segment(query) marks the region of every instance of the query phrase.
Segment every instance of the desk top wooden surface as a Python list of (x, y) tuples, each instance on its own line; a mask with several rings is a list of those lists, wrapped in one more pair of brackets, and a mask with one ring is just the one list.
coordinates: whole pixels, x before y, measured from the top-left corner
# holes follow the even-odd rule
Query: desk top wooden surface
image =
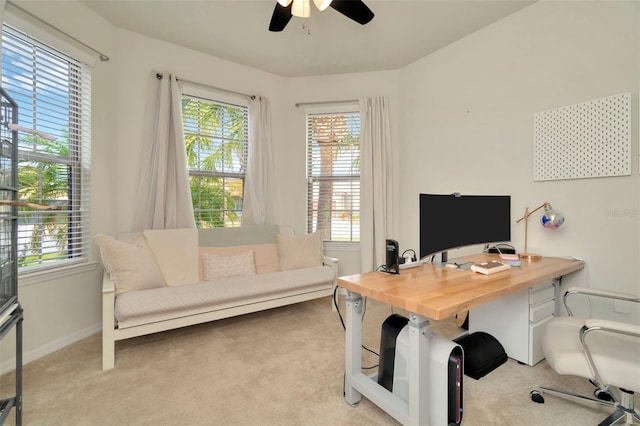
[[(539, 260), (523, 261), (522, 266), (488, 275), (437, 266), (429, 262), (422, 266), (400, 271), (400, 274), (388, 274), (380, 272), (374, 272), (338, 277), (338, 285), (353, 292), (435, 320), (441, 320), (504, 296), (551, 281), (553, 279), (581, 269), (585, 265), (582, 261), (560, 258), (544, 257)], [(478, 263), (490, 260), (499, 260), (499, 255), (479, 254), (456, 258), (456, 262), (472, 261)]]

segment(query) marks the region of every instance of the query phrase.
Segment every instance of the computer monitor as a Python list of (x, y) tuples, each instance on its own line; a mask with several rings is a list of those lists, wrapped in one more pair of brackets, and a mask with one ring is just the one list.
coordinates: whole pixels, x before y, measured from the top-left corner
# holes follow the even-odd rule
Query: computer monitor
[(443, 252), (443, 261), (447, 260), (447, 250), (478, 244), (498, 243), (510, 241), (511, 221), (510, 195), (462, 195), (458, 193), (445, 195), (435, 194), (420, 194), (420, 259)]

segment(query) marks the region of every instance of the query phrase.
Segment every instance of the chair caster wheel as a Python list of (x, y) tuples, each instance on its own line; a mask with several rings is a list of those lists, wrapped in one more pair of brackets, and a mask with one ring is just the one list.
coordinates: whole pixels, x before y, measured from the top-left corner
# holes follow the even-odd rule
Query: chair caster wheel
[(598, 399), (603, 401), (612, 402), (613, 402), (613, 399), (610, 393), (607, 391), (596, 389), (594, 392), (594, 396)]
[(542, 404), (542, 403), (546, 402), (544, 400), (544, 398), (541, 392), (536, 390), (532, 390), (530, 393), (531, 399), (533, 402)]

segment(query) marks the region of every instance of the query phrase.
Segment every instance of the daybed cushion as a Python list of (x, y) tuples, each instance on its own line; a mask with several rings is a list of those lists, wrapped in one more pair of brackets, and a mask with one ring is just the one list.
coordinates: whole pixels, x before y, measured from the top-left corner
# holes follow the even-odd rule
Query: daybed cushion
[(234, 256), (250, 250), (254, 251), (255, 273), (260, 274), (274, 272), (278, 271), (278, 251), (275, 243), (267, 243), (265, 244), (243, 245), (228, 247), (199, 247), (199, 262), (200, 280), (204, 280), (204, 274), (202, 258), (204, 254), (223, 256)]
[(115, 284), (117, 296), (125, 292), (162, 287), (166, 285), (163, 276), (154, 256), (147, 244), (143, 235), (139, 233), (126, 240), (119, 240), (104, 234), (95, 235), (95, 240), (99, 247), (104, 267)]
[(254, 300), (271, 295), (277, 296), (289, 290), (299, 293), (316, 290), (318, 286), (326, 283), (327, 289), (333, 285), (334, 275), (334, 270), (328, 266), (317, 267), (263, 274), (258, 276), (237, 277), (214, 281), (208, 281), (186, 285), (130, 292), (123, 294), (116, 299), (115, 308), (115, 316), (121, 328), (142, 324), (154, 320), (160, 320), (177, 317), (180, 312), (192, 311), (197, 308), (214, 307), (232, 303)]
[(202, 254), (203, 261), (204, 281), (218, 280), (227, 278), (256, 275), (256, 269), (254, 259), (254, 250), (249, 250), (239, 254), (228, 256), (223, 256), (211, 254)]
[(278, 234), (277, 241), (279, 256), (279, 268), (284, 271), (323, 265), (323, 241), (321, 233), (317, 232), (311, 234), (299, 235)]
[(146, 240), (155, 257), (166, 282), (168, 286), (186, 284), (198, 281), (198, 231), (194, 228), (188, 229), (173, 229), (147, 230), (143, 231)]

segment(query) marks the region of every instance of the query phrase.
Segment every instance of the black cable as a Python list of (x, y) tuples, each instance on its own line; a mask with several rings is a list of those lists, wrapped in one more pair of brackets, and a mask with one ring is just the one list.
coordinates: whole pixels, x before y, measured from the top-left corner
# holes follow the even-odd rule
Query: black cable
[(502, 251), (500, 249), (501, 245), (504, 248), (508, 248), (513, 250), (515, 253), (515, 249), (512, 245), (504, 243), (500, 243), (490, 247), (489, 246), (488, 244), (483, 251), (485, 252), (489, 252), (490, 249), (492, 249), (492, 248), (497, 250), (499, 254), (502, 254)]
[[(341, 323), (344, 331), (346, 331), (346, 327), (344, 321), (337, 303), (337, 293), (338, 287), (336, 286), (334, 290), (333, 297), (333, 302), (339, 317)], [(379, 357), (379, 354), (376, 352), (363, 345), (360, 345), (363, 349)], [(364, 316), (366, 312), (366, 297), (363, 303), (363, 310), (362, 321), (364, 320)], [(379, 364), (374, 366), (368, 367), (362, 367), (362, 369), (369, 369), (378, 368)]]
[(405, 258), (404, 257), (405, 253), (410, 252), (414, 253), (413, 254), (412, 258), (411, 256), (411, 261), (414, 262), (418, 261), (417, 260), (417, 256), (416, 252), (412, 249), (407, 249), (402, 253), (401, 257)]
[(389, 273), (389, 270), (388, 270), (386, 265), (381, 265), (376, 268), (376, 271), (380, 271), (382, 272)]

